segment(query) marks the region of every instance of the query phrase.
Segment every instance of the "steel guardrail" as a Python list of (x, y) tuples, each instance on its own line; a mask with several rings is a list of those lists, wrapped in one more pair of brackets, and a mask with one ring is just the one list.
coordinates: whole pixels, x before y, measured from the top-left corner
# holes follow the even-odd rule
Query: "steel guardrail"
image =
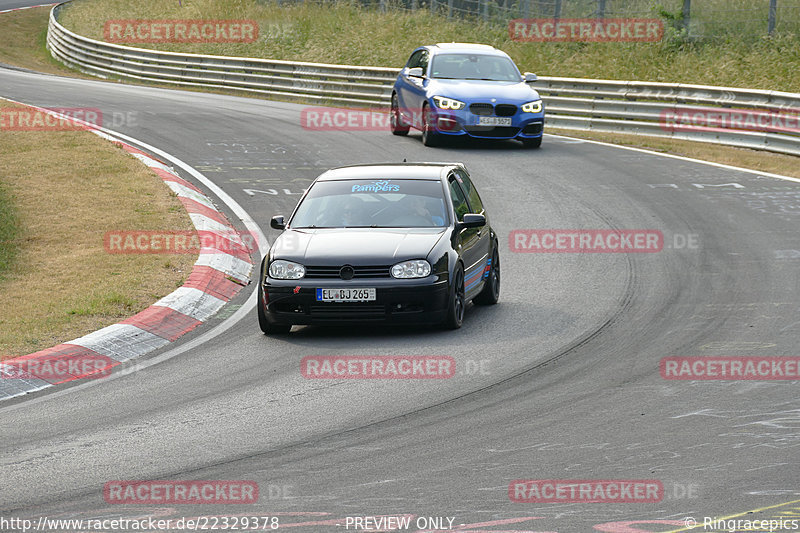
[[(64, 4), (58, 4), (51, 9), (46, 43), (51, 55), (61, 62), (84, 73), (103, 78), (135, 80), (181, 86), (232, 90), (300, 100), (320, 105), (331, 105), (384, 107), (389, 105), (393, 83), (400, 69), (396, 68), (313, 63), (251, 58), (216, 56), (160, 51), (124, 46), (83, 37), (63, 27), (58, 21), (58, 12)], [(707, 113), (740, 111), (757, 115), (793, 116), (795, 125), (800, 121), (800, 94), (784, 92), (684, 84), (550, 77), (541, 76), (534, 86), (545, 100), (547, 125), (560, 128), (611, 133), (623, 133), (715, 143), (763, 150), (800, 156), (800, 128), (750, 127), (746, 128), (714, 127), (669, 127), (664, 120), (665, 114), (679, 112)]]

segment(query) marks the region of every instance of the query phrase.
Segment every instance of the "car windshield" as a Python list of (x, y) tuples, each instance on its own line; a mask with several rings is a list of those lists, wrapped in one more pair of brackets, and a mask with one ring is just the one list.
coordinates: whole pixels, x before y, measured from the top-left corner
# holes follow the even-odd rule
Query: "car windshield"
[(434, 57), (431, 72), (432, 78), (447, 79), (482, 80), (497, 81), (521, 81), (521, 75), (511, 60), (503, 56), (475, 54), (439, 54)]
[(320, 181), (313, 185), (297, 209), (288, 226), (295, 228), (347, 228), (366, 227), (377, 228), (420, 227), (444, 227), (447, 223), (447, 216), (441, 183), (437, 180), (420, 180), (388, 179), (377, 177), (369, 180)]

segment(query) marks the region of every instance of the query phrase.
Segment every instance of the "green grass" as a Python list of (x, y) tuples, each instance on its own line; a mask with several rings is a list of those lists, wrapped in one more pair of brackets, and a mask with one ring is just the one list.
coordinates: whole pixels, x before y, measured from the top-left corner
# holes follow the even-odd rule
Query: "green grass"
[(70, 315), (83, 316), (110, 315), (116, 314), (129, 315), (134, 314), (137, 308), (137, 303), (135, 299), (121, 293), (114, 289), (103, 291), (99, 295), (93, 294), (84, 295), (77, 307), (67, 309), (66, 313)]
[[(680, 82), (800, 92), (800, 78), (796, 72), (800, 61), (800, 10), (785, 9), (779, 12), (779, 23), (773, 38), (766, 37), (766, 8), (755, 8), (750, 0), (707, 0), (695, 2), (690, 38), (670, 29), (661, 43), (521, 43), (510, 40), (506, 24), (470, 20), (448, 19), (429, 10), (381, 12), (347, 3), (286, 2), (280, 7), (271, 1), (257, 2), (250, 0), (188, 0), (184, 2), (156, 0), (76, 0), (62, 12), (61, 21), (67, 28), (86, 36), (102, 40), (105, 21), (117, 19), (253, 19), (259, 23), (260, 35), (255, 43), (176, 44), (140, 45), (135, 46), (196, 53), (346, 64), (401, 67), (417, 45), (446, 41), (479, 42), (490, 44), (507, 51), (523, 70), (549, 76)], [(637, 0), (626, 8), (634, 16), (658, 17), (660, 12), (677, 18), (681, 0), (646, 1)], [(563, 17), (585, 15), (593, 3), (583, 0), (583, 11), (564, 12)], [(622, 2), (609, 0), (609, 10), (621, 9)], [(576, 4), (564, 1), (565, 8)]]
[[(113, 254), (106, 252), (103, 236), (106, 232), (144, 229), (167, 230), (186, 230), (192, 228), (191, 220), (177, 198), (157, 175), (119, 147), (85, 131), (15, 131), (3, 128), (0, 132), (0, 315), (0, 359), (29, 353), (71, 340), (135, 314), (181, 285), (191, 270), (197, 255)], [(10, 102), (0, 101), (2, 110), (23, 108)]]
[(19, 238), (21, 230), (15, 204), (14, 199), (6, 188), (0, 182), (0, 283), (4, 280), (7, 272), (14, 263), (14, 261), (18, 254), (20, 246)]

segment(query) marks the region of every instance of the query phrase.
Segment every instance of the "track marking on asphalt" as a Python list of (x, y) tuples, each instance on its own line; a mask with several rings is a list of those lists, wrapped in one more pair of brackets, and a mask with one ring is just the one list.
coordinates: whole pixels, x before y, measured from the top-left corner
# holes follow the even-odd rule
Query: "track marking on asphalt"
[[(168, 360), (208, 341), (223, 333), (247, 316), (256, 305), (257, 291), (253, 291), (244, 304), (227, 319), (202, 335), (155, 357), (136, 363), (101, 380), (90, 380), (84, 383), (42, 396), (32, 398), (0, 409), (1, 414), (33, 404), (54, 399), (66, 394), (70, 394), (89, 387), (125, 376)], [(89, 125), (93, 129), (100, 131), (109, 136), (136, 146), (155, 154), (179, 167), (203, 184), (226, 205), (243, 223), (251, 235), (255, 235), (259, 253), (258, 262), (260, 264), (261, 256), (269, 244), (264, 233), (246, 210), (221, 188), (187, 163), (172, 155), (147, 143), (121, 133), (94, 125)], [(31, 107), (37, 106), (5, 98), (7, 101)]]
[[(789, 505), (800, 503), (800, 500), (795, 500), (793, 501), (787, 502), (755, 509), (741, 512), (723, 517), (713, 517), (717, 520), (723, 521), (728, 520), (745, 515), (758, 513), (777, 508)], [(698, 528), (702, 528), (705, 530), (703, 523), (699, 523), (695, 525), (665, 532), (663, 533), (677, 533), (694, 530)]]
[[(670, 154), (661, 153), (650, 150), (614, 144), (599, 141), (584, 139), (580, 139), (585, 142), (598, 145), (643, 153), (695, 163), (703, 164), (725, 169), (745, 172), (762, 176), (800, 183), (800, 178), (796, 178), (773, 173), (763, 172), (751, 169), (718, 163), (692, 158)], [(546, 134), (547, 136), (562, 139), (578, 140), (578, 138), (552, 134)]]
[[(256, 189), (242, 189), (248, 196), (255, 196), (256, 193), (271, 195), (280, 195), (277, 189), (260, 190)], [(289, 189), (282, 189), (284, 195), (300, 195), (304, 194), (305, 190), (304, 188), (301, 192), (293, 192)]]

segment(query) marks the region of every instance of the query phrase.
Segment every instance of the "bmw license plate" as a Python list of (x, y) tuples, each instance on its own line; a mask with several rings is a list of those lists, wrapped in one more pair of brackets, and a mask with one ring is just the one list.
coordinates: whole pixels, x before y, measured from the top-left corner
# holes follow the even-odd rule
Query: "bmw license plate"
[(316, 300), (324, 302), (355, 302), (376, 301), (376, 288), (356, 288), (328, 289), (318, 288), (316, 292)]
[(511, 126), (512, 122), (511, 117), (480, 116), (478, 120), (478, 125), (489, 126)]

